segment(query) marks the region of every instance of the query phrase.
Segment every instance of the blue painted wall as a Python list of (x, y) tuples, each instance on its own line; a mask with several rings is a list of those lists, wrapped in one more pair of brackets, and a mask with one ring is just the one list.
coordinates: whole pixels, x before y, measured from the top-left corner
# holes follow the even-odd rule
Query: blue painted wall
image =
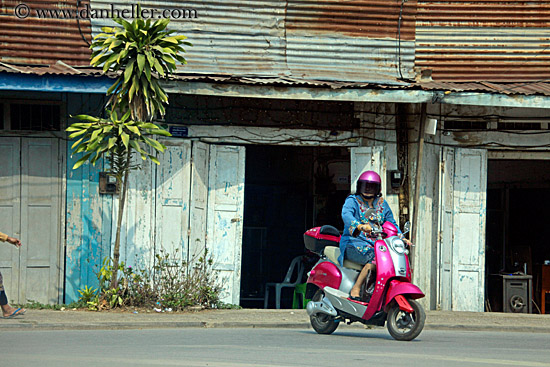
[[(103, 258), (110, 255), (110, 246), (113, 196), (99, 194), (99, 173), (105, 169), (103, 161), (98, 161), (95, 166), (86, 164), (75, 170), (71, 169), (81, 155), (71, 156), (71, 146), (73, 142), (69, 142), (67, 146), (67, 209), (66, 216), (67, 230), (66, 253), (65, 282), (65, 302), (69, 303), (78, 300), (79, 296), (78, 290), (86, 286), (98, 287), (97, 274)], [(67, 98), (67, 110), (69, 115), (87, 113), (97, 115), (102, 109), (104, 100), (102, 96), (77, 94), (69, 94)], [(75, 121), (70, 119), (69, 123)]]

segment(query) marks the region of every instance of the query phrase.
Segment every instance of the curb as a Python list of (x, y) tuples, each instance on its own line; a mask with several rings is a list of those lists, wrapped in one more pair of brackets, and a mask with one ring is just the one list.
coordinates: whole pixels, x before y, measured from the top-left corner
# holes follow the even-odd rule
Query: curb
[(206, 322), (202, 321), (180, 322), (163, 322), (111, 323), (74, 323), (70, 324), (62, 323), (47, 323), (25, 322), (14, 324), (0, 325), (0, 331), (29, 330), (114, 330), (149, 329), (205, 328), (275, 328), (304, 329), (311, 328), (310, 323), (275, 323), (277, 322), (257, 323), (229, 322)]

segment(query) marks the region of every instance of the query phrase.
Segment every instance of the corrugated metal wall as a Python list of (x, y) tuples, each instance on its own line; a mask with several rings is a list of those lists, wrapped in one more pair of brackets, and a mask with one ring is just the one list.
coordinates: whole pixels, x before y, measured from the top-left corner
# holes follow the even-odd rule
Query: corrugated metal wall
[[(184, 69), (191, 73), (246, 75), (284, 75), (285, 56), (284, 47), (284, 1), (187, 1), (183, 3), (178, 1), (148, 1), (140, 2), (143, 9), (196, 9), (198, 14), (198, 19), (173, 19), (170, 24), (170, 29), (174, 29), (187, 36), (194, 46), (187, 49), (188, 66)], [(136, 2), (130, 1), (93, 0), (90, 5), (95, 9), (110, 9), (112, 5), (117, 9), (128, 9)], [(100, 31), (100, 27), (114, 24), (106, 19), (94, 19), (92, 23), (94, 35)]]
[(416, 1), (374, 1), (294, 0), (288, 2), (286, 21), (287, 65), (293, 76), (303, 76), (310, 79), (385, 82), (396, 79), (413, 78), (412, 69), (414, 61), (414, 16)]
[[(183, 3), (176, 1), (146, 1), (141, 3), (142, 8), (173, 9), (195, 9), (198, 15), (197, 19), (173, 19), (170, 26), (188, 37), (195, 46), (189, 48), (186, 56), (188, 64), (183, 71), (196, 74), (280, 77), (284, 76), (297, 78), (336, 81), (381, 82), (394, 83), (401, 78), (413, 78), (414, 48), (414, 13), (417, 1), (355, 1), (313, 0), (267, 1), (256, 0), (240, 1), (202, 1), (194, 0)], [(118, 9), (130, 8), (132, 1), (121, 1), (91, 0), (91, 6), (95, 9), (109, 9), (113, 6)], [(101, 26), (112, 24), (109, 20), (92, 19), (94, 35)]]
[(436, 2), (419, 0), (418, 5), (416, 36), (416, 59), (415, 66), (419, 69), (432, 69), (432, 80), (445, 81), (522, 81), (550, 79), (550, 0), (522, 1), (500, 1), (490, 0), (480, 1), (464, 0)]
[[(65, 10), (75, 11), (78, 2), (82, 10), (88, 4), (88, 0), (41, 1), (37, 0), (27, 0), (23, 2), (15, 0), (2, 0), (0, 4), (0, 61), (11, 63), (38, 65), (53, 65), (59, 60), (71, 65), (89, 65), (89, 59), (91, 52), (84, 38), (91, 40), (91, 28), (89, 19), (62, 19), (67, 13), (49, 13), (50, 10), (57, 11)], [(37, 9), (47, 11), (52, 17), (48, 19), (37, 17)], [(61, 18), (55, 20), (55, 14)]]

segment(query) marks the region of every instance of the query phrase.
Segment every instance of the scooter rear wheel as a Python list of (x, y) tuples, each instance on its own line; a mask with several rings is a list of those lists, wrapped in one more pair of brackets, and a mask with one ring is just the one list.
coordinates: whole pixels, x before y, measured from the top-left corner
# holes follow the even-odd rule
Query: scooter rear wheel
[[(310, 316), (310, 322), (313, 328), (317, 333), (322, 334), (332, 334), (338, 327), (339, 323), (335, 321), (335, 317), (328, 315), (319, 313)], [(312, 301), (317, 302), (322, 300), (324, 293), (321, 289), (318, 289), (312, 299)]]
[(417, 337), (421, 332), (424, 326), (426, 316), (423, 308), (419, 303), (411, 299), (407, 299), (414, 311), (411, 313), (400, 310), (399, 305), (394, 301), (387, 315), (387, 327), (390, 334), (394, 339), (401, 341), (410, 341)]

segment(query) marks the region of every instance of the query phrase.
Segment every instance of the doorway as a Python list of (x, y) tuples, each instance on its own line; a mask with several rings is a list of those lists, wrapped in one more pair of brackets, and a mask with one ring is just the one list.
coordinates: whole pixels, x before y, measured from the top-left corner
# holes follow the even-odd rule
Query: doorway
[[(349, 192), (350, 182), (350, 154), (347, 148), (333, 147), (254, 146), (247, 146), (242, 259), (241, 296), (240, 305), (246, 308), (262, 308), (264, 304), (265, 282), (282, 282), (293, 258), (301, 255), (307, 273), (318, 259), (313, 253), (308, 253), (303, 244), (303, 233), (309, 228), (328, 224), (342, 230), (341, 207)], [(283, 288), (281, 308), (290, 308), (292, 303), (292, 288)], [(271, 293), (268, 307), (274, 307), (274, 297)]]
[(488, 286), (487, 300), (491, 311), (503, 311), (500, 274), (523, 274), (532, 275), (532, 284), (534, 300), (533, 312), (537, 312), (540, 305), (540, 295), (541, 267), (545, 260), (550, 260), (550, 242), (543, 233), (543, 229), (547, 227), (550, 222), (550, 212), (547, 207), (550, 202), (550, 160), (518, 160), (497, 159), (489, 160), (488, 167), (486, 254), (486, 274)]

